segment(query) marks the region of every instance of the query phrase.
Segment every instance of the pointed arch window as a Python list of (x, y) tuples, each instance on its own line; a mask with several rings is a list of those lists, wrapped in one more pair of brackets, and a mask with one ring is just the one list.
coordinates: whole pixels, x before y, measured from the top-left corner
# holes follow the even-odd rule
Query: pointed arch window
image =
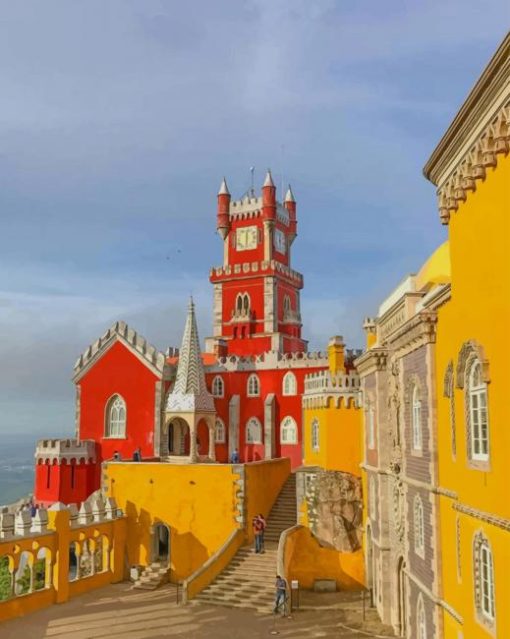
[(261, 422), (257, 418), (253, 417), (248, 420), (246, 430), (246, 444), (262, 444), (262, 429)]
[(495, 619), (495, 597), (494, 576), (493, 557), (491, 547), (488, 539), (483, 536), (481, 532), (475, 536), (474, 545), (475, 591), (475, 596), (477, 611), (482, 621), (492, 625)]
[(297, 425), (295, 420), (290, 416), (286, 416), (282, 421), (280, 427), (280, 444), (297, 444), (298, 440)]
[(320, 427), (318, 419), (315, 418), (312, 422), (311, 427), (311, 444), (313, 452), (318, 452), (320, 445)]
[(212, 395), (215, 397), (219, 398), (223, 398), (224, 396), (224, 382), (221, 376), (217, 376), (213, 378), (212, 389)]
[(414, 384), (412, 392), (412, 437), (413, 449), (417, 451), (422, 451), (422, 418), (421, 401), (418, 386)]
[(488, 461), (489, 457), (489, 430), (487, 398), (487, 385), (482, 376), (482, 367), (479, 359), (473, 359), (469, 370), (467, 394), (470, 449), (470, 454), (472, 459), (478, 461)]
[(226, 443), (226, 430), (224, 422), (219, 418), (217, 418), (215, 424), (215, 442), (220, 444)]
[(295, 396), (297, 393), (297, 382), (296, 377), (293, 372), (288, 371), (285, 375), (283, 379), (283, 396)]
[(248, 379), (247, 386), (247, 393), (248, 397), (256, 397), (260, 396), (260, 382), (258, 376), (255, 374), (251, 374)]
[(424, 556), (425, 541), (424, 524), (424, 516), (422, 498), (418, 495), (416, 495), (414, 501), (414, 548), (417, 555), (423, 558)]
[(105, 437), (116, 438), (126, 438), (126, 404), (124, 400), (120, 395), (116, 394), (108, 401), (106, 409), (106, 414)]

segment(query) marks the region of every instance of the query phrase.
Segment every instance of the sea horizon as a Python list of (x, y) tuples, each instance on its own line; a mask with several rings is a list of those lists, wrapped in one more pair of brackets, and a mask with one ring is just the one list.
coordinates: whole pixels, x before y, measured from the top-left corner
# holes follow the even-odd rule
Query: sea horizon
[(0, 450), (0, 506), (9, 505), (28, 495), (33, 492), (34, 478), (34, 454), (37, 439), (41, 439), (39, 434), (34, 433), (15, 436), (11, 434), (2, 436)]

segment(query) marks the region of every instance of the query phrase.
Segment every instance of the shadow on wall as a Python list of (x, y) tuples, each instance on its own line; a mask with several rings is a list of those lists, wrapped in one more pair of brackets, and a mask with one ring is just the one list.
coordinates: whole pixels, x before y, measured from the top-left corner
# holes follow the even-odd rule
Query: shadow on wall
[[(139, 511), (133, 502), (129, 501), (126, 504), (126, 513), (128, 520), (127, 556), (129, 565), (148, 565), (153, 559), (154, 540), (152, 536), (154, 525), (160, 522), (166, 524), (170, 530), (170, 581), (175, 582), (186, 578), (201, 566), (210, 556), (206, 548), (192, 532), (179, 533), (172, 525), (172, 521), (164, 521), (157, 519), (152, 520), (148, 511), (142, 508)], [(215, 521), (210, 521), (212, 527)], [(193, 520), (193, 512), (190, 516)]]

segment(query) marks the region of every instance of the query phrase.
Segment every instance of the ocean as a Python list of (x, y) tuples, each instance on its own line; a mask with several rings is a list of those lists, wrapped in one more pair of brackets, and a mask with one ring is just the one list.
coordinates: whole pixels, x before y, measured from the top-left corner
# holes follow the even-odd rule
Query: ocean
[(0, 434), (0, 505), (4, 505), (12, 503), (25, 496), (29, 493), (33, 493), (34, 471), (34, 455), (37, 436), (29, 437), (25, 436), (15, 439), (10, 435), (8, 439)]

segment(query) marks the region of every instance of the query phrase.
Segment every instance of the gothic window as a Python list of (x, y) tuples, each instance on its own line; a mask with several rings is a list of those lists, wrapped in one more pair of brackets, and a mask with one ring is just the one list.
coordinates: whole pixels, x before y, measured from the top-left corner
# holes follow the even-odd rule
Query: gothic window
[(488, 540), (480, 533), (475, 536), (474, 545), (475, 589), (475, 596), (477, 611), (482, 620), (489, 623), (493, 622), (495, 618), (495, 602), (494, 573), (492, 551)]
[(444, 396), (448, 398), (449, 402), (449, 419), (451, 438), (452, 455), (456, 457), (456, 435), (455, 412), (454, 380), (453, 363), (450, 361), (445, 375), (444, 384)]
[(248, 397), (258, 397), (260, 394), (260, 382), (258, 376), (255, 374), (251, 374), (248, 379), (247, 386), (247, 393)]
[(467, 391), (470, 449), (471, 459), (478, 461), (488, 461), (489, 457), (489, 428), (487, 410), (487, 384), (482, 378), (482, 368), (479, 360), (475, 359), (471, 364), (468, 378)]
[(313, 451), (318, 452), (319, 450), (319, 423), (318, 419), (313, 419), (311, 426), (311, 443)]
[(112, 438), (126, 438), (126, 403), (120, 395), (114, 395), (108, 402), (106, 410), (106, 421), (105, 436)]
[(283, 396), (293, 396), (297, 394), (297, 383), (295, 375), (291, 372), (287, 372), (283, 379)]
[(422, 596), (418, 598), (416, 621), (417, 619), (417, 639), (428, 639), (427, 632), (425, 613)]
[(250, 311), (250, 298), (248, 293), (239, 293), (236, 298), (236, 302), (235, 315), (244, 317), (248, 316)]
[(423, 504), (420, 496), (416, 494), (414, 501), (414, 547), (416, 554), (423, 558), (424, 556), (425, 537), (424, 528), (424, 519)]
[(212, 389), (212, 396), (220, 398), (224, 397), (224, 383), (222, 377), (218, 376), (217, 376), (213, 378)]
[(262, 444), (262, 429), (260, 421), (257, 418), (253, 417), (248, 420), (246, 430), (246, 444)]
[(283, 301), (283, 306), (284, 318), (288, 318), (290, 314), (291, 310), (291, 301), (289, 296), (285, 294)]
[(414, 384), (412, 394), (412, 435), (413, 449), (418, 451), (422, 449), (422, 426), (421, 403), (418, 387)]
[(295, 421), (292, 417), (288, 416), (282, 420), (280, 428), (280, 444), (297, 444), (298, 439), (297, 434), (297, 425)]
[(226, 430), (224, 422), (219, 418), (217, 418), (215, 424), (215, 443), (226, 443)]

